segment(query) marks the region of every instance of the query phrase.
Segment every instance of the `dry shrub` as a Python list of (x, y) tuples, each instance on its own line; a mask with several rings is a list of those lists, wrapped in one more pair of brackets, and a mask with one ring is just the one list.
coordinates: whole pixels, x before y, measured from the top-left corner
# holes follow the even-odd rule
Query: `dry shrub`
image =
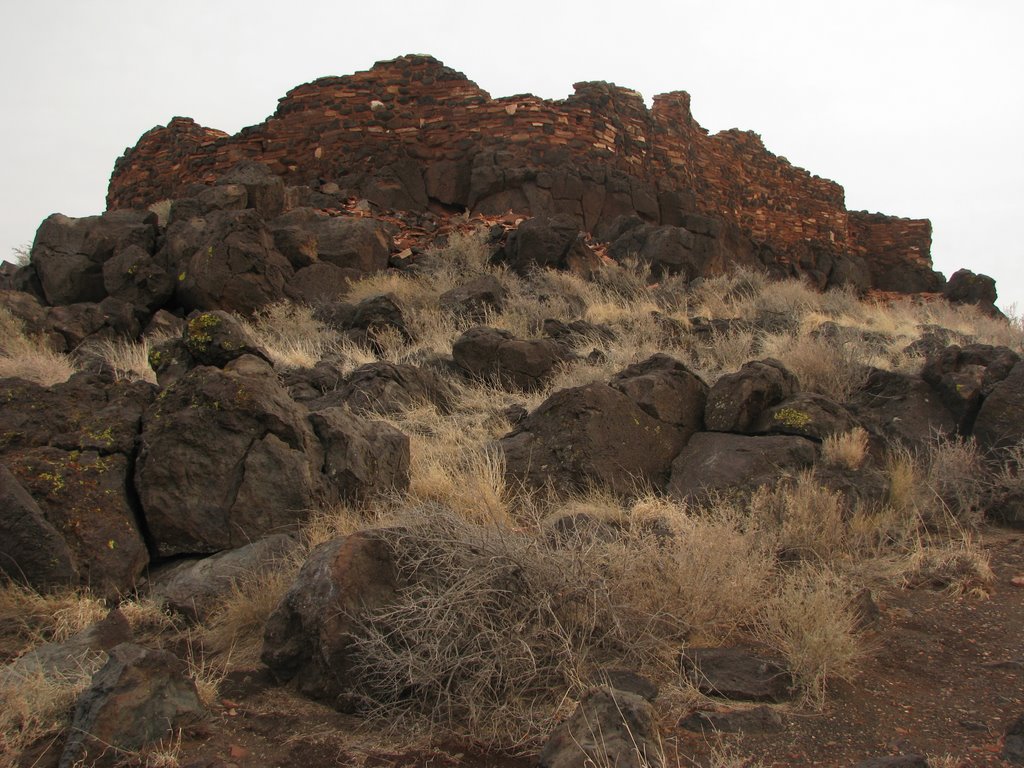
[(651, 626), (652, 634), (712, 644), (723, 642), (742, 626), (751, 623), (772, 579), (775, 561), (768, 538), (748, 520), (745, 511), (731, 501), (719, 500), (700, 509), (689, 510), (669, 501), (648, 496), (635, 502), (629, 512), (630, 522), (619, 539), (607, 543), (599, 553), (609, 576), (608, 588), (616, 604), (633, 605)]
[(255, 345), (265, 350), (276, 367), (283, 369), (312, 367), (330, 353), (337, 350), (339, 345), (338, 334), (316, 318), (311, 307), (286, 301), (282, 301), (266, 306), (252, 318), (238, 318)]
[(67, 380), (78, 369), (69, 356), (51, 350), (45, 340), (26, 333), (23, 323), (5, 307), (0, 306), (0, 378), (20, 378), (45, 386), (50, 386)]
[(846, 521), (848, 517), (847, 504), (842, 494), (822, 486), (813, 471), (803, 471), (792, 482), (760, 487), (751, 498), (751, 510), (763, 529), (773, 532), (778, 550), (786, 557), (827, 562), (834, 559), (847, 549), (848, 542)]
[(90, 684), (92, 676), (106, 661), (106, 655), (97, 653), (86, 657), (79, 668), (63, 677), (47, 676), (39, 666), (24, 675), (7, 674), (0, 678), (0, 742), (0, 766), (19, 765), (16, 758), (27, 747), (50, 735), (56, 740), (64, 728), (69, 724), (72, 707), (76, 699)]
[(201, 642), (194, 639), (191, 634), (187, 638), (185, 659), (189, 676), (195, 684), (200, 701), (207, 709), (218, 703), (220, 687), (227, 676), (228, 669), (231, 659), (231, 653), (230, 649), (217, 661), (205, 653)]
[[(740, 531), (735, 511), (689, 516), (676, 505), (659, 506), (656, 516), (650, 507), (663, 503), (647, 497), (638, 504), (639, 521), (605, 528), (615, 511), (613, 503), (595, 522), (596, 535), (562, 535), (525, 528), (508, 529), (470, 521), (439, 507), (409, 509), (414, 521), (402, 527), (391, 542), (399, 571), (408, 581), (396, 604), (356, 617), (354, 656), (360, 694), (373, 715), (382, 722), (426, 725), (435, 731), (469, 733), (477, 739), (504, 747), (519, 744), (545, 733), (562, 698), (579, 696), (598, 669), (609, 664), (626, 664), (663, 675), (672, 674), (680, 640), (693, 633), (721, 639), (755, 616), (771, 570), (771, 558), (753, 531)], [(649, 522), (671, 514), (671, 533)], [(604, 536), (599, 531), (618, 530), (620, 534)]]
[(955, 595), (969, 594), (979, 597), (987, 596), (995, 580), (988, 556), (971, 536), (965, 535), (958, 540), (940, 540), (922, 541), (920, 545), (910, 556), (903, 575), (904, 586), (914, 588), (927, 587), (945, 590)]
[(792, 673), (810, 703), (822, 707), (828, 685), (835, 680), (851, 681), (865, 653), (856, 636), (857, 617), (851, 606), (851, 593), (849, 583), (826, 567), (804, 565), (784, 575), (779, 585), (766, 602), (761, 616), (760, 633), (764, 642), (784, 656)]
[(0, 640), (4, 648), (19, 653), (36, 644), (49, 641), (61, 641), (102, 619), (107, 613), (107, 609), (101, 600), (81, 590), (64, 590), (42, 595), (27, 587), (11, 582), (0, 584)]
[(861, 427), (856, 427), (846, 432), (830, 434), (824, 439), (822, 447), (822, 454), (825, 461), (830, 465), (851, 470), (857, 470), (862, 466), (867, 456), (869, 443), (867, 431)]
[(263, 628), (270, 615), (274, 611), (289, 588), (302, 563), (297, 559), (281, 561), (276, 568), (261, 571), (241, 577), (234, 582), (229, 593), (211, 613), (204, 625), (201, 638), (203, 647), (208, 652), (225, 655), (230, 658), (231, 662), (240, 666), (250, 666), (258, 663), (262, 648)]
[(835, 344), (826, 339), (805, 334), (795, 335), (783, 335), (764, 336), (761, 347), (762, 355), (780, 360), (799, 380), (803, 391), (815, 392), (841, 403), (848, 401), (852, 393), (864, 384), (868, 372), (864, 365), (864, 351), (854, 342)]
[(931, 492), (930, 504), (926, 505), (925, 521), (932, 525), (949, 525), (951, 521), (955, 528), (977, 528), (983, 521), (983, 499), (985, 491), (985, 468), (975, 442), (971, 439), (949, 438), (937, 438), (929, 444), (925, 458), (927, 470), (925, 476), (927, 490)]

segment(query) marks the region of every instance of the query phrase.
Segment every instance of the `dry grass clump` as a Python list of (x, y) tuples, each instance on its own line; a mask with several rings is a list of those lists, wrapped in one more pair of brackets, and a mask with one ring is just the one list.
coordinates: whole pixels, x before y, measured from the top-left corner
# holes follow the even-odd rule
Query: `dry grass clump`
[(987, 596), (995, 580), (988, 557), (972, 537), (965, 535), (958, 540), (947, 540), (924, 544), (911, 554), (902, 575), (904, 585), (912, 588), (925, 587), (943, 589), (955, 595)]
[(84, 590), (63, 590), (44, 595), (25, 586), (8, 581), (0, 584), (0, 640), (5, 650), (19, 654), (30, 647), (43, 642), (64, 640), (103, 618), (108, 610), (102, 601)]
[(72, 706), (77, 698), (90, 684), (92, 675), (106, 662), (105, 654), (94, 654), (84, 659), (80, 667), (69, 673), (59, 676), (46, 675), (42, 669), (37, 667), (23, 675), (5, 675), (0, 678), (0, 743), (0, 766), (18, 766), (17, 757), (27, 747), (51, 735), (56, 741), (68, 724)]
[(137, 343), (125, 339), (115, 340), (103, 340), (85, 345), (79, 352), (84, 358), (97, 360), (113, 371), (116, 380), (135, 381), (145, 381), (153, 384), (157, 384), (157, 376), (150, 363), (150, 352), (155, 340), (143, 336)]
[(857, 617), (851, 605), (852, 592), (848, 581), (825, 567), (805, 565), (785, 574), (765, 604), (760, 619), (759, 633), (764, 642), (782, 654), (787, 659), (787, 665), (810, 702), (819, 707), (823, 705), (828, 684), (838, 680), (851, 681), (865, 655), (863, 646), (857, 637)]
[(512, 746), (545, 734), (562, 697), (577, 698), (603, 667), (625, 664), (671, 682), (681, 642), (693, 638), (718, 643), (755, 622), (773, 581), (774, 558), (759, 532), (745, 521), (741, 508), (727, 506), (691, 512), (681, 505), (646, 495), (625, 508), (610, 495), (594, 491), (563, 506), (547, 506), (548, 520), (575, 516), (568, 529), (526, 524), (512, 529), (471, 520), (437, 506), (408, 509), (408, 521), (392, 544), (398, 568), (409, 584), (394, 605), (354, 618), (358, 625), (354, 649), (360, 694), (374, 717), (385, 723), (428, 726), (433, 732), (461, 729), (495, 745)]
[(45, 386), (49, 386), (66, 381), (78, 368), (69, 356), (52, 350), (42, 338), (29, 335), (26, 331), (23, 323), (5, 307), (0, 306), (0, 378), (21, 378)]
[(778, 359), (799, 379), (802, 390), (820, 394), (842, 403), (848, 400), (853, 392), (862, 387), (867, 378), (868, 370), (863, 363), (864, 357), (852, 343), (839, 343), (807, 334), (785, 335), (765, 336), (760, 349), (762, 356)]
[(794, 559), (830, 562), (849, 550), (847, 527), (849, 512), (847, 502), (841, 493), (831, 490), (819, 483), (814, 471), (805, 471), (798, 474), (793, 482), (761, 487), (755, 493), (750, 503), (752, 514), (761, 521), (761, 527), (772, 533), (780, 554), (787, 559)]
[(831, 465), (851, 470), (857, 470), (862, 466), (867, 456), (869, 443), (867, 431), (861, 427), (856, 427), (851, 430), (843, 433), (836, 433), (828, 435), (822, 443), (822, 455), (825, 462)]
[(277, 568), (264, 570), (235, 580), (229, 593), (204, 623), (201, 637), (202, 645), (206, 652), (223, 656), (240, 666), (254, 665), (258, 663), (262, 646), (263, 628), (267, 620), (286, 593), (302, 563), (297, 559), (281, 562)]
[(238, 317), (253, 343), (265, 350), (276, 367), (283, 369), (313, 367), (328, 354), (339, 349), (338, 334), (316, 318), (311, 307), (284, 301), (266, 306), (252, 318)]

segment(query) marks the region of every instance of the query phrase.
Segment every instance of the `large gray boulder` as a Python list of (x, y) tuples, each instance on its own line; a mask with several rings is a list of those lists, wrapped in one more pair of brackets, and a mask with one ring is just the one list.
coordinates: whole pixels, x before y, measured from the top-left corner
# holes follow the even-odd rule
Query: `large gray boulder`
[[(31, 498), (29, 503), (14, 485), (6, 484), (11, 501), (4, 520), (13, 527), (10, 537), (4, 537), (12, 568), (23, 568), (25, 578), (47, 585), (85, 583), (99, 594), (112, 596), (133, 589), (149, 558), (137, 517), (137, 509), (129, 478), (142, 414), (154, 395), (152, 386), (141, 382), (114, 381), (110, 375), (80, 373), (63, 383), (46, 388), (17, 379), (0, 380), (0, 436), (0, 457), (14, 481)], [(24, 551), (17, 545), (31, 531), (39, 537)]]
[(665, 763), (655, 711), (651, 703), (640, 695), (606, 686), (589, 689), (581, 699), (575, 712), (553, 732), (540, 752), (537, 764), (542, 768), (582, 768), (586, 766), (617, 766), (623, 768), (659, 768)]
[(359, 613), (387, 606), (396, 600), (402, 581), (385, 531), (363, 531), (326, 542), (313, 550), (287, 593), (266, 623), (261, 658), (279, 680), (292, 682), (305, 695), (324, 700), (341, 709), (349, 709), (349, 698), (355, 689), (353, 646), (354, 619)]
[(36, 502), (22, 487), (5, 465), (0, 464), (0, 571), (13, 581), (27, 584), (39, 592), (55, 587), (78, 583), (79, 575), (72, 554), (64, 538), (46, 518)]
[(31, 252), (31, 262), (40, 281), (47, 303), (54, 305), (101, 301), (108, 294), (104, 284), (103, 264), (122, 250), (136, 245), (145, 253), (153, 253), (157, 235), (157, 216), (149, 211), (115, 210), (96, 216), (73, 218), (55, 213), (44, 220), (37, 231)]
[(502, 386), (528, 391), (540, 389), (555, 373), (558, 366), (571, 356), (564, 346), (547, 339), (519, 339), (508, 331), (484, 326), (478, 326), (468, 330), (454, 342), (452, 353), (456, 364), (469, 375), (475, 378), (494, 382)]
[(99, 768), (122, 764), (126, 753), (138, 751), (174, 734), (179, 728), (199, 721), (208, 713), (199, 698), (194, 681), (188, 677), (184, 662), (166, 651), (154, 650), (127, 642), (111, 649), (106, 665), (94, 675), (90, 686), (77, 700), (68, 739), (60, 759), (59, 768), (87, 765)]
[(246, 354), (219, 368), (198, 365), (162, 392), (144, 417), (135, 483), (155, 549), (161, 556), (210, 553), (241, 546), (264, 535), (289, 530), (305, 519), (320, 499), (355, 499), (408, 485), (409, 453), (408, 437), (384, 423), (370, 422), (342, 408), (327, 408), (311, 414), (291, 399), (267, 362)]
[(1010, 447), (1024, 439), (1024, 362), (1017, 362), (1005, 378), (994, 385), (982, 404), (973, 426), (973, 433), (980, 447), (987, 449), (1000, 449)]
[(498, 443), (505, 456), (507, 474), (512, 480), (535, 488), (550, 485), (563, 490), (578, 490), (594, 484), (605, 485), (618, 492), (629, 492), (646, 483), (661, 488), (667, 478), (671, 463), (686, 442), (686, 431), (650, 415), (626, 394), (606, 384), (593, 383), (589, 385), (557, 391)]
[(799, 383), (795, 375), (791, 374), (778, 360), (770, 359), (745, 363), (737, 372), (720, 377), (708, 393), (704, 419), (707, 430), (713, 431), (747, 433), (753, 431), (764, 410), (771, 407), (796, 394), (799, 388)]
[(175, 275), (177, 282), (177, 301), (186, 311), (221, 309), (249, 315), (264, 305), (284, 298), (284, 286), (293, 273), (291, 265), (275, 248), (273, 237), (254, 209), (221, 211), (209, 214), (205, 218), (184, 223), (173, 233), (169, 231), (162, 260)]
[(672, 463), (667, 490), (674, 498), (690, 501), (716, 493), (750, 492), (762, 485), (774, 485), (787, 474), (813, 465), (820, 451), (813, 441), (797, 436), (750, 436), (725, 433), (702, 432), (694, 435)]

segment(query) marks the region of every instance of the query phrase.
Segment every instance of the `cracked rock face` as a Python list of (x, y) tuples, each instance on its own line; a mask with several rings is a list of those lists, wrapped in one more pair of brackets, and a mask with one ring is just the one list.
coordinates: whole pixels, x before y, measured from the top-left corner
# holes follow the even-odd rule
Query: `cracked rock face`
[(242, 546), (262, 536), (290, 528), (303, 520), (320, 498), (355, 498), (380, 489), (408, 485), (408, 439), (397, 430), (333, 408), (311, 415), (291, 399), (267, 362), (245, 354), (221, 368), (198, 366), (162, 392), (145, 415), (135, 482), (156, 553), (161, 556), (208, 553)]
[(322, 452), (300, 409), (290, 400), (266, 364), (247, 356), (221, 369), (200, 365), (161, 393), (144, 417), (141, 449), (135, 475), (136, 488), (159, 555), (213, 552), (243, 545), (254, 538), (291, 523), (311, 507)]

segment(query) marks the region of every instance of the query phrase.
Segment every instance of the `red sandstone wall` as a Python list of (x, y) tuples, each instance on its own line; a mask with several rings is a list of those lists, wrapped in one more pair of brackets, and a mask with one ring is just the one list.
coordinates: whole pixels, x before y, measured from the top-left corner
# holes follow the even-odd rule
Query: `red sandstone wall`
[[(928, 263), (929, 223), (885, 220), (847, 214), (842, 186), (796, 167), (767, 151), (757, 134), (732, 130), (710, 136), (691, 116), (688, 93), (678, 92), (656, 97), (649, 111), (638, 93), (604, 83), (577, 83), (574, 94), (563, 101), (546, 101), (529, 95), (493, 99), (465, 76), (428, 57), (408, 55), (349, 76), (324, 78), (289, 91), (268, 120), (232, 136), (198, 126), (191, 120), (176, 117), (167, 127), (151, 129), (115, 166), (106, 200), (110, 208), (141, 206), (180, 194), (189, 183), (210, 182), (244, 158), (262, 161), (292, 184), (308, 184), (354, 172), (378, 169), (401, 159), (412, 159), (422, 168), (427, 194), (441, 203), (474, 207), (481, 201), (470, 196), (470, 169), (475, 157), (494, 150), (536, 170), (564, 164), (621, 172), (654, 190), (683, 191), (698, 211), (736, 222), (754, 239), (771, 245), (778, 251), (808, 239), (870, 255), (877, 249), (886, 263), (904, 258)], [(603, 178), (591, 178), (577, 190), (561, 190), (558, 209), (578, 214), (587, 227), (595, 227), (600, 203), (588, 205), (587, 195), (606, 194)], [(658, 203), (646, 194), (634, 194), (628, 205), (651, 219), (658, 219)], [(528, 196), (496, 196), (491, 205), (529, 209)]]

